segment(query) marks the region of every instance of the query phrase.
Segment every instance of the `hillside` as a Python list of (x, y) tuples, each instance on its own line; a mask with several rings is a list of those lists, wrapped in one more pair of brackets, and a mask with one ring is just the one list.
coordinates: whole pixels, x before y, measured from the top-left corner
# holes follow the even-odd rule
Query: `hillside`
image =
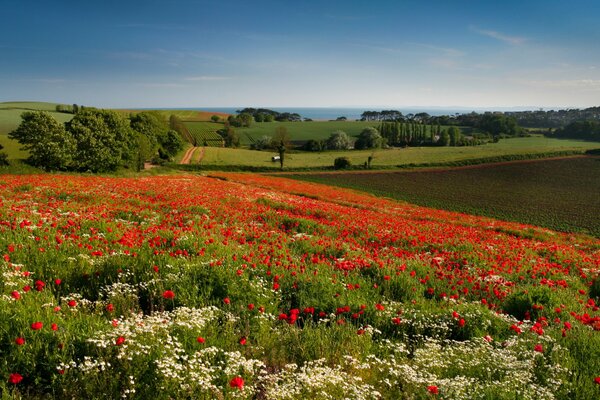
[(435, 392), (445, 399), (484, 398), (594, 399), (599, 392), (594, 380), (600, 370), (600, 328), (598, 272), (600, 240), (562, 234), (530, 226), (409, 205), (341, 189), (278, 178), (244, 174), (220, 174), (212, 178), (188, 175), (128, 179), (72, 176), (0, 176), (0, 269), (0, 341), (6, 362), (0, 366), (0, 375), (21, 393), (60, 394), (63, 398), (118, 397), (127, 390), (140, 398), (235, 398), (430, 399)]

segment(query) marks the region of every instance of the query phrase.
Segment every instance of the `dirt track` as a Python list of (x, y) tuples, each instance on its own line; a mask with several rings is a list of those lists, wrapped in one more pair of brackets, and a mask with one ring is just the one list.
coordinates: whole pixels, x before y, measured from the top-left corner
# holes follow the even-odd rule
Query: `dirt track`
[(200, 149), (201, 153), (200, 161), (204, 152), (202, 147), (190, 147), (185, 153), (180, 162), (180, 164), (190, 164), (192, 157), (194, 153), (197, 149)]

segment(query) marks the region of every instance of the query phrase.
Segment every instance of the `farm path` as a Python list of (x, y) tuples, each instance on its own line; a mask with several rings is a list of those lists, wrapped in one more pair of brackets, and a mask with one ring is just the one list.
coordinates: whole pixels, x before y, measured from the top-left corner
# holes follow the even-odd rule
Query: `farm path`
[(185, 153), (180, 162), (180, 164), (190, 164), (191, 159), (193, 154), (199, 147), (190, 147)]

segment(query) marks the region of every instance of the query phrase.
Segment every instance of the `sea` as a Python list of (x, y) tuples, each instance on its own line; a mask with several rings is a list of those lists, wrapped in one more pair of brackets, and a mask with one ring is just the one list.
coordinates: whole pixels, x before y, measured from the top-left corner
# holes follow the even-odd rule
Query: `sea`
[[(259, 107), (270, 109), (282, 113), (286, 112), (299, 114), (301, 117), (316, 120), (334, 120), (340, 117), (345, 117), (349, 120), (356, 120), (361, 118), (361, 114), (365, 111), (398, 110), (404, 115), (425, 112), (433, 116), (462, 114), (469, 113), (474, 111), (479, 113), (487, 111), (519, 111), (523, 108), (510, 108), (492, 109), (459, 107), (455, 108), (447, 107), (383, 107), (381, 108), (367, 107), (360, 108), (356, 107), (346, 108), (342, 107)], [(245, 107), (239, 107), (214, 107), (182, 108), (188, 110), (200, 110), (212, 112), (221, 112), (230, 114), (234, 114)]]

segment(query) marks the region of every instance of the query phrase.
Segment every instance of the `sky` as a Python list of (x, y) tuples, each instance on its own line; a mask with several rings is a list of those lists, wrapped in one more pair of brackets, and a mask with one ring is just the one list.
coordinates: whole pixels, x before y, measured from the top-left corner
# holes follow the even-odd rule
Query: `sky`
[(145, 107), (382, 107), (485, 107), (578, 108), (600, 105), (600, 0), (555, 1), (521, 0), (366, 1), (260, 0), (251, 1), (151, 0), (136, 1), (0, 0), (0, 101), (29, 100), (74, 103), (100, 107), (138, 108)]

